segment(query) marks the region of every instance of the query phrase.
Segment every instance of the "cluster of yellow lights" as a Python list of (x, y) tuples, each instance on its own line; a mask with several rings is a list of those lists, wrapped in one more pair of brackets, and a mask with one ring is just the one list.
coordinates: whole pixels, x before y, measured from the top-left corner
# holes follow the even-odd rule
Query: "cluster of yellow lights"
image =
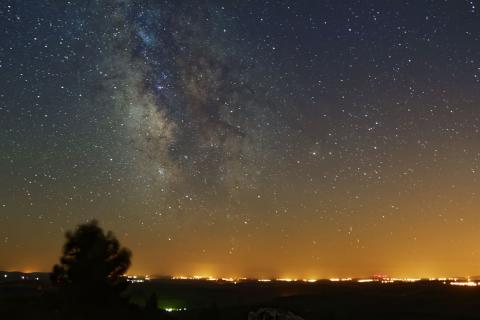
[[(442, 283), (454, 286), (469, 287), (480, 287), (480, 282), (472, 281), (469, 277), (465, 278), (449, 278), (445, 277), (441, 278), (430, 278), (426, 279), (414, 278), (400, 278), (378, 277), (372, 278), (357, 279), (349, 278), (330, 278), (329, 281), (334, 282), (346, 282), (355, 281), (359, 283), (371, 283), (373, 282), (387, 284), (397, 282), (404, 282), (411, 283), (423, 280), (444, 282)], [(239, 282), (250, 280), (247, 278), (234, 278), (230, 277), (226, 278), (218, 278), (207, 276), (196, 275), (194, 276), (175, 276), (170, 279), (177, 280), (196, 280), (217, 281), (228, 282), (236, 284)], [(270, 282), (274, 281), (279, 282), (301, 282), (314, 283), (320, 280), (318, 279), (307, 279), (285, 278), (267, 278), (263, 279), (257, 279), (258, 282)], [(134, 283), (140, 283), (152, 280), (149, 275), (142, 276), (134, 275), (126, 275), (127, 281)], [(22, 275), (20, 279), (27, 280), (26, 276)], [(169, 312), (182, 310), (180, 309), (173, 309)], [(8, 274), (4, 274), (3, 277), (7, 278)], [(39, 280), (39, 278), (35, 276), (34, 280)]]
[(360, 279), (356, 281), (360, 283), (366, 283), (373, 282), (376, 280), (372, 279)]
[[(217, 278), (209, 276), (200, 276), (197, 275), (193, 276), (175, 276), (170, 279), (177, 280), (197, 280), (216, 281), (220, 281), (236, 283), (242, 281), (246, 281), (250, 279), (246, 278), (230, 278), (232, 277), (226, 278)], [(270, 282), (274, 281), (283, 282), (306, 282), (313, 283), (319, 281), (316, 279), (307, 279), (285, 278), (276, 278), (274, 279), (267, 278), (263, 279), (256, 279), (259, 282)], [(250, 280), (256, 280), (252, 279)]]
[(467, 281), (465, 282), (451, 282), (450, 285), (457, 286), (472, 287), (476, 287), (480, 285), (476, 282), (471, 281)]
[[(468, 278), (465, 282), (458, 278), (430, 278), (426, 279), (416, 278), (401, 278), (379, 277), (354, 279), (349, 277), (347, 278), (330, 278), (329, 281), (334, 282), (347, 282), (370, 283), (379, 283), (386, 284), (398, 282), (409, 283), (417, 282), (422, 280), (433, 281), (437, 281), (456, 286), (467, 286), (472, 287), (480, 286), (480, 284), (472, 281)], [(196, 275), (194, 276), (176, 276), (171, 278), (174, 280), (196, 280), (217, 281), (236, 283), (243, 281), (250, 280), (247, 278), (217, 278), (209, 276), (200, 276)], [(307, 279), (285, 278), (263, 278), (259, 279), (250, 279), (254, 281), (269, 283), (273, 281), (278, 282), (301, 282), (314, 283), (321, 280), (319, 279)]]
[(150, 281), (151, 279), (149, 275), (142, 276), (132, 275), (127, 275), (126, 277), (128, 282), (133, 283), (142, 283), (146, 281)]
[(214, 281), (218, 281), (222, 280), (224, 281), (228, 281), (231, 279), (229, 278), (217, 278), (209, 276), (200, 276), (196, 275), (194, 276), (175, 276), (171, 278), (174, 280), (201, 280)]
[[(388, 284), (386, 283), (403, 282), (407, 282), (412, 283), (417, 282), (423, 280), (419, 278), (394, 278), (384, 277), (382, 278), (372, 278), (362, 279), (358, 279), (357, 282), (362, 283), (378, 282)], [(430, 278), (432, 279), (427, 279), (430, 281), (438, 281), (438, 279)]]
[(352, 281), (352, 278), (330, 278), (329, 281), (333, 282), (337, 282)]

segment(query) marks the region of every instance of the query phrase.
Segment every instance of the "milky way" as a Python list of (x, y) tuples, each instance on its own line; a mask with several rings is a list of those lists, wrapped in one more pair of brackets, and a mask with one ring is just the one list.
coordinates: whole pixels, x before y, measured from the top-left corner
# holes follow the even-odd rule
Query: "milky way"
[[(134, 270), (147, 273), (270, 276), (352, 276), (379, 272), (410, 276), (441, 275), (473, 272), (480, 262), (477, 231), (479, 225), (480, 115), (480, 20), (475, 1), (260, 1), (135, 1), (124, 0), (54, 1), (3, 1), (1, 5), (0, 92), (0, 269), (47, 269), (56, 258), (63, 232), (78, 223), (95, 217), (134, 251)], [(48, 249), (46, 256), (38, 257), (40, 246)]]
[(265, 177), (259, 173), (268, 167), (285, 146), (278, 146), (279, 142), (287, 143), (289, 130), (287, 120), (275, 113), (276, 102), (274, 97), (268, 97), (258, 83), (261, 77), (255, 69), (261, 62), (245, 54), (248, 50), (241, 39), (233, 39), (222, 26), (224, 8), (205, 5), (167, 5), (163, 4), (139, 5), (121, 3), (115, 9), (114, 18), (106, 21), (115, 37), (109, 39), (110, 46), (101, 67), (105, 69), (107, 103), (109, 108), (124, 118), (123, 123), (129, 130), (126, 137), (130, 155), (137, 160), (135, 166), (142, 180), (151, 180), (151, 189), (160, 186), (167, 192), (171, 190), (186, 193), (189, 188), (195, 190), (199, 197), (232, 194), (229, 190), (252, 187)]

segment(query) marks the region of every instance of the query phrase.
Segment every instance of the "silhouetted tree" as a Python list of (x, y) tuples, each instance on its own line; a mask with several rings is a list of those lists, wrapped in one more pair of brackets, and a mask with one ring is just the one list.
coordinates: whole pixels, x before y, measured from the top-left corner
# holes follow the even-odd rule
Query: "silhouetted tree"
[(103, 305), (118, 301), (121, 292), (125, 289), (127, 282), (122, 275), (129, 269), (131, 252), (127, 249), (120, 246), (119, 242), (110, 231), (106, 233), (99, 227), (96, 220), (87, 223), (79, 225), (75, 231), (66, 233), (66, 242), (63, 248), (63, 254), (60, 259), (60, 263), (54, 266), (51, 278), (53, 284), (61, 288), (78, 303), (85, 303)]

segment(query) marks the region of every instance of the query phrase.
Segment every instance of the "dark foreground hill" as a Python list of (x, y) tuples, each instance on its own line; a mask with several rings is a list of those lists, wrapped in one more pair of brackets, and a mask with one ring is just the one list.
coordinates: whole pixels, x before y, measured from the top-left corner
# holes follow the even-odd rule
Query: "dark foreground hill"
[(142, 283), (131, 284), (124, 304), (102, 308), (101, 307), (65, 310), (64, 302), (47, 282), (41, 279), (25, 279), (0, 282), (0, 319), (7, 319), (190, 319), (248, 319), (249, 313), (266, 307), (276, 310), (288, 311), (306, 320), (311, 319), (480, 319), (480, 288), (455, 287), (438, 282), (396, 283), (387, 284), (346, 282), (336, 283), (325, 281), (315, 283), (285, 282), (260, 283), (255, 281), (248, 281), (235, 284), (226, 282), (177, 280), (154, 280)]

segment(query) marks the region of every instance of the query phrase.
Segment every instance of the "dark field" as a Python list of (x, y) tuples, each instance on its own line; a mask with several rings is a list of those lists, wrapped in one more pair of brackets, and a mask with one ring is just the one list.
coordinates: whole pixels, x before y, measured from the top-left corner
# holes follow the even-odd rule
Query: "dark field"
[[(293, 282), (274, 282), (260, 283), (256, 281), (247, 281), (238, 283), (192, 280), (153, 280), (148, 282), (131, 284), (127, 292), (129, 298), (140, 312), (155, 292), (158, 308), (171, 311), (159, 312), (147, 319), (247, 319), (249, 312), (268, 307), (292, 312), (304, 319), (480, 319), (480, 287), (455, 287), (438, 282), (424, 281), (413, 283), (392, 283), (388, 284), (374, 283), (340, 282), (319, 281), (315, 283)], [(50, 286), (47, 279), (40, 277), (38, 281), (34, 278), (19, 280), (1, 280), (0, 285), (0, 319), (50, 318), (59, 318), (55, 313), (55, 292)]]
[(130, 292), (134, 301), (141, 303), (151, 291), (157, 292), (160, 307), (169, 308), (187, 308), (186, 312), (174, 313), (180, 319), (195, 319), (200, 310), (217, 307), (221, 319), (247, 319), (248, 312), (264, 307), (273, 307), (291, 311), (305, 319), (480, 319), (480, 288), (453, 287), (439, 282), (396, 283), (391, 284), (346, 282), (336, 283), (329, 282), (305, 283), (296, 283), (272, 282), (268, 283), (248, 282), (235, 284), (227, 283), (188, 281), (152, 281), (152, 282), (131, 287)]

